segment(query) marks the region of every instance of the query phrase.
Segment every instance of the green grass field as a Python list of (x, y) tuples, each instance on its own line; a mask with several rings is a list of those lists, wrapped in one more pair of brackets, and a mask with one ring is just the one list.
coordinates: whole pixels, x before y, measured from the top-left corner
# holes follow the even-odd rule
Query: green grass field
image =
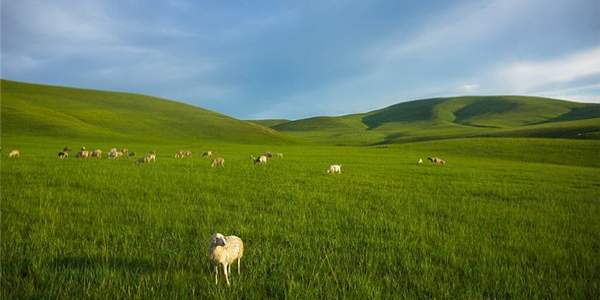
[[(110, 159), (58, 159), (55, 154), (67, 144), (67, 139), (3, 137), (1, 164), (2, 204), (2, 249), (1, 286), (2, 299), (592, 299), (600, 293), (600, 183), (599, 141), (544, 139), (468, 139), (391, 145), (386, 147), (344, 147), (289, 144), (273, 146), (208, 142), (200, 148), (188, 143), (115, 144), (86, 142), (87, 149), (122, 147), (141, 153), (157, 150), (157, 162), (136, 166), (134, 158)], [(227, 287), (222, 276), (217, 286), (207, 253), (208, 239), (215, 232), (242, 237), (246, 248), (239, 276), (233, 266), (232, 285)], [(283, 152), (285, 158), (273, 158), (265, 165), (254, 165), (248, 156), (266, 151)], [(210, 149), (226, 159), (225, 167), (209, 167), (209, 159), (201, 157), (201, 152)], [(416, 165), (417, 159), (435, 155), (446, 159), (447, 165)], [(175, 151), (185, 149), (195, 152), (191, 158), (173, 158)], [(325, 174), (329, 164), (342, 164), (342, 174)], [(6, 154), (12, 147), (21, 149), (21, 158), (8, 158)]]

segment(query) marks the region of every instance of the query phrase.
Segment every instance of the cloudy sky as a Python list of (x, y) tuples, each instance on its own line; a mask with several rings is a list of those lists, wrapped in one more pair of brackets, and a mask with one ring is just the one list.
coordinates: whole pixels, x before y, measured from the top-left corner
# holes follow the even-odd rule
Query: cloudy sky
[(374, 110), (405, 101), (441, 96), (511, 94), (543, 96), (585, 102), (600, 102), (600, 0), (431, 0), (411, 1), (389, 0), (306, 0), (300, 1), (258, 0), (2, 0), (2, 78), (19, 81), (146, 94), (187, 103), (242, 119), (288, 118), (295, 119), (325, 115), (340, 115)]

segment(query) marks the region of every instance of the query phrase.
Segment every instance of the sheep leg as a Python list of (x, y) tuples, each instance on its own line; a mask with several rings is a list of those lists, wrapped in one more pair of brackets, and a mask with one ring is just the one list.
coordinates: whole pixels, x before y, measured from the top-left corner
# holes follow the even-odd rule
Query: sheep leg
[(215, 283), (218, 284), (218, 265), (215, 265)]
[(227, 284), (230, 285), (229, 278), (228, 280), (229, 271), (228, 273), (229, 268), (229, 264), (224, 264), (223, 266), (226, 279)]
[(240, 273), (240, 268), (241, 258), (238, 258), (238, 266), (237, 269), (239, 275)]

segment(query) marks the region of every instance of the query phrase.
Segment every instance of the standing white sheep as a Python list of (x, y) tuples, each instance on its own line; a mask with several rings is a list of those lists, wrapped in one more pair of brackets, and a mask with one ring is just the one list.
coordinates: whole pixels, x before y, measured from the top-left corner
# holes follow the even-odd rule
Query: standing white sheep
[(341, 165), (332, 165), (327, 169), (327, 173), (341, 173)]
[(230, 236), (224, 237), (221, 233), (216, 233), (211, 237), (208, 249), (208, 253), (215, 270), (215, 283), (218, 284), (218, 268), (219, 264), (223, 264), (223, 269), (228, 286), (230, 283), (228, 278), (231, 264), (236, 260), (238, 265), (237, 268), (238, 274), (240, 274), (240, 264), (244, 248), (242, 240), (236, 236)]

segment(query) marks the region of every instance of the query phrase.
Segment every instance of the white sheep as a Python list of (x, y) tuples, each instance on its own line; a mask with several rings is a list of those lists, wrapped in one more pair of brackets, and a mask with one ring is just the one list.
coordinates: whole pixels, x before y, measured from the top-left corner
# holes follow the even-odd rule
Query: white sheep
[(420, 157), (419, 160), (417, 162), (418, 166), (419, 165), (423, 164), (423, 161)]
[(78, 151), (76, 155), (76, 157), (81, 158), (88, 158), (90, 156), (90, 152), (91, 151), (83, 149), (86, 147), (83, 147), (82, 150)]
[(215, 270), (215, 283), (218, 284), (218, 265), (222, 264), (226, 280), (228, 285), (230, 284), (228, 277), (230, 273), (231, 264), (237, 260), (237, 271), (240, 275), (240, 265), (243, 254), (244, 248), (242, 240), (236, 236), (228, 236), (226, 237), (219, 233), (215, 233), (211, 238), (208, 248), (208, 253)]
[(254, 163), (266, 163), (267, 161), (267, 156), (263, 155), (259, 156), (256, 160), (255, 158)]
[(103, 151), (99, 149), (92, 151), (90, 154), (91, 157), (96, 157), (101, 158), (102, 156)]
[(9, 152), (8, 157), (20, 157), (20, 151), (18, 150), (13, 150)]
[(67, 158), (68, 156), (68, 152), (64, 151), (60, 151), (62, 152), (58, 152), (58, 156), (60, 159)]
[(332, 165), (327, 169), (327, 173), (341, 173), (341, 165)]
[(204, 157), (204, 156), (208, 157), (212, 157), (213, 154), (212, 151), (205, 151), (202, 156)]
[(211, 167), (214, 167), (216, 165), (224, 166), (224, 159), (220, 157), (213, 159), (211, 163)]

